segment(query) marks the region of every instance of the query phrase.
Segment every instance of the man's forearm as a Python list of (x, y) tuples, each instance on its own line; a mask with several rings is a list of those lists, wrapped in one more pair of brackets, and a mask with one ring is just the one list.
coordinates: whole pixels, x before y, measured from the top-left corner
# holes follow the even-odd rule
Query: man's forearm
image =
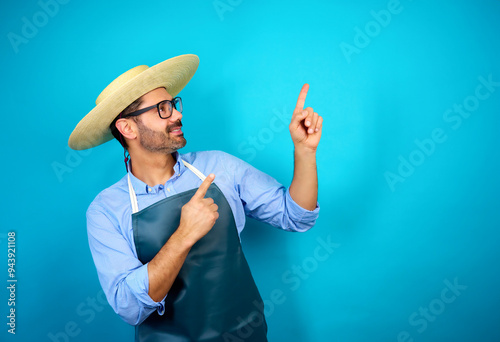
[(154, 301), (159, 302), (166, 296), (177, 276), (192, 246), (182, 235), (178, 229), (169, 239), (152, 260), (148, 263), (149, 290), (148, 294)]
[(309, 149), (299, 149), (295, 148), (294, 155), (294, 176), (289, 190), (292, 198), (295, 202), (303, 208), (311, 211), (316, 208), (318, 192), (318, 182), (316, 162), (316, 152)]

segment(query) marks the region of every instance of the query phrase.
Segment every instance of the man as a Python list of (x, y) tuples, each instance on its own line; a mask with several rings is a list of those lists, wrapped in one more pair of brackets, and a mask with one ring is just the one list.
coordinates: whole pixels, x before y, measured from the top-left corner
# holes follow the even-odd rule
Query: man
[(129, 154), (125, 159), (127, 174), (119, 182), (104, 190), (96, 197), (87, 210), (87, 219), (89, 243), (100, 281), (111, 307), (127, 322), (136, 326), (136, 341), (266, 341), (267, 328), (262, 301), (241, 248), (239, 237), (248, 216), (289, 231), (306, 231), (313, 226), (318, 215), (316, 162), (315, 155), (322, 131), (322, 118), (310, 108), (303, 109), (308, 88), (307, 84), (302, 88), (289, 127), (295, 150), (295, 166), (292, 184), (286, 189), (274, 179), (239, 159), (221, 151), (209, 151), (181, 154), (177, 151), (186, 145), (182, 127), (182, 100), (176, 96), (195, 74), (199, 61), (196, 55), (181, 55), (151, 67), (141, 66), (131, 69), (114, 80), (97, 98), (96, 107), (82, 119), (70, 136), (69, 145), (75, 149), (92, 148), (116, 137)]

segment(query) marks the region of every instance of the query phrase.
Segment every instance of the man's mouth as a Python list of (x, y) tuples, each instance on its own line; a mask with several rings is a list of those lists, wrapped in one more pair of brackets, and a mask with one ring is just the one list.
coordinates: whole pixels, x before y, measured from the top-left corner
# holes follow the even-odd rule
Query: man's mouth
[(180, 126), (178, 127), (177, 127), (173, 129), (170, 130), (170, 133), (175, 135), (179, 135), (183, 134), (182, 129), (181, 131), (181, 126)]

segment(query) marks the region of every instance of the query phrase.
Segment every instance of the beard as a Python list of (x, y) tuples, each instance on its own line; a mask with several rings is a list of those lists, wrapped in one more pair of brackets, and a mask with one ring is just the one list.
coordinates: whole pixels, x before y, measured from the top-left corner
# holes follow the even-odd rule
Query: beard
[(138, 127), (139, 133), (139, 142), (143, 148), (150, 152), (157, 153), (170, 154), (185, 146), (187, 142), (183, 135), (177, 135), (173, 136), (169, 134), (170, 131), (177, 128), (182, 126), (180, 119), (174, 124), (168, 127), (166, 132), (161, 132), (152, 130), (144, 125), (140, 119), (136, 121)]

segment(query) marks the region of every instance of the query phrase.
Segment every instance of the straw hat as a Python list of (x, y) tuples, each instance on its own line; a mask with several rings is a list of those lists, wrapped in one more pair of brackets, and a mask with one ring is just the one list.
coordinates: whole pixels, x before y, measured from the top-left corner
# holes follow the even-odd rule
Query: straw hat
[(188, 83), (196, 71), (199, 64), (199, 57), (190, 53), (172, 58), (151, 67), (140, 65), (125, 72), (108, 85), (97, 98), (96, 105), (77, 125), (70, 136), (68, 146), (75, 150), (82, 150), (94, 147), (113, 139), (109, 126), (114, 119), (129, 105), (137, 99), (150, 91), (160, 87), (165, 87), (171, 96), (175, 97)]

